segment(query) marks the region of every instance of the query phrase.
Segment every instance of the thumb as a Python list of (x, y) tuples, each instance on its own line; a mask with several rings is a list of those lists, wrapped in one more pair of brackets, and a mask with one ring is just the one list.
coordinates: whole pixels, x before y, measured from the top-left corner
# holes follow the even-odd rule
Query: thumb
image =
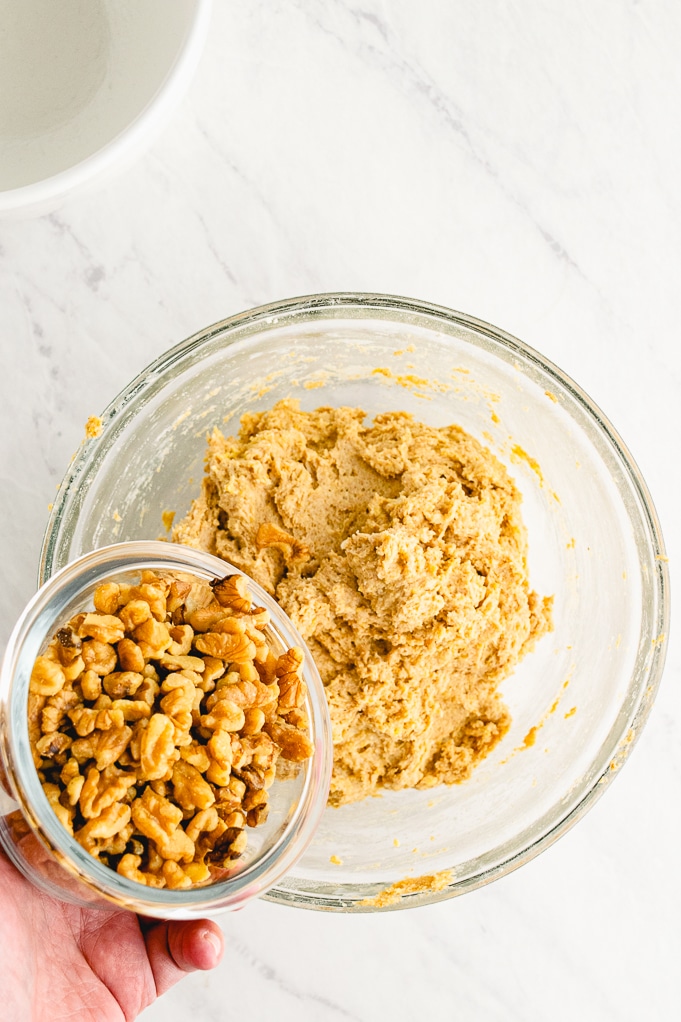
[(157, 996), (160, 996), (187, 974), (196, 970), (208, 970), (214, 968), (219, 962), (222, 956), (224, 945), (222, 934), (218, 926), (213, 921), (205, 920), (160, 922), (145, 932), (145, 940), (148, 957), (155, 983)]

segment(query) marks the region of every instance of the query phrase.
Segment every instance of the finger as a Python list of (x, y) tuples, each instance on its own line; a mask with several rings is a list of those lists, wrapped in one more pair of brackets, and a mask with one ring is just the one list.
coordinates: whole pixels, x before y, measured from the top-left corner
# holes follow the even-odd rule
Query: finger
[(171, 954), (177, 965), (185, 971), (202, 970), (209, 970), (218, 965), (223, 953), (223, 936), (218, 926), (210, 920), (199, 920), (191, 922), (173, 922), (169, 924), (168, 941)]
[(198, 969), (203, 970), (213, 969), (218, 963), (223, 953), (223, 940), (221, 932), (215, 923), (208, 920), (160, 922), (146, 932), (145, 937), (147, 952), (155, 983), (158, 997), (163, 994), (188, 973)]

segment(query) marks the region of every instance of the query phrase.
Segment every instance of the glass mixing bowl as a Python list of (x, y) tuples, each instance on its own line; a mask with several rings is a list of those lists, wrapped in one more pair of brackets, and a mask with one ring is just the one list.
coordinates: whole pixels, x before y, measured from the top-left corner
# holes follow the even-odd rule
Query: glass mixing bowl
[(325, 812), (306, 855), (266, 897), (286, 904), (335, 910), (360, 911), (428, 903), (481, 886), (529, 860), (572, 826), (604, 791), (630, 753), (651, 708), (662, 671), (668, 625), (668, 578), (659, 524), (643, 480), (617, 433), (579, 387), (548, 361), (507, 333), (469, 316), (421, 302), (381, 295), (331, 294), (284, 301), (238, 315), (206, 329), (169, 351), (138, 376), (103, 414), (102, 434), (84, 442), (63, 480), (47, 529), (40, 568), (43, 580), (80, 553), (114, 542), (158, 537), (167, 510), (182, 516), (199, 490), (207, 431), (215, 427), (236, 432), (241, 413), (266, 409), (283, 397), (298, 397), (304, 410), (327, 404), (361, 406), (369, 416), (388, 410), (405, 410), (434, 427), (456, 422), (488, 446), (506, 465), (522, 493), (529, 544), (530, 585), (541, 594), (554, 594), (554, 628), (503, 684), (502, 693), (514, 719), (509, 733), (464, 785), (392, 793)]

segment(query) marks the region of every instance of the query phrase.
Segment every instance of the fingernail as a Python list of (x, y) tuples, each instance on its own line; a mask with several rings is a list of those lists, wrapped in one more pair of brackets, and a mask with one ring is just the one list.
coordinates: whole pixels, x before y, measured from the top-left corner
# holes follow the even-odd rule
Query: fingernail
[(213, 950), (216, 962), (220, 956), (222, 948), (219, 937), (213, 932), (209, 930), (204, 930), (201, 934), (202, 938), (207, 941)]

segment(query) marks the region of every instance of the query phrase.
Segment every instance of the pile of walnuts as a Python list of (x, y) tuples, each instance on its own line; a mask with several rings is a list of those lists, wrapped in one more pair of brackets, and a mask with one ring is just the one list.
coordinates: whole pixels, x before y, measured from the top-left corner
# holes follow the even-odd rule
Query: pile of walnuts
[(265, 638), (268, 610), (253, 605), (243, 575), (232, 575), (209, 583), (181, 573), (163, 575), (144, 570), (138, 584), (102, 583), (94, 593), (94, 612), (78, 614), (60, 628), (32, 670), (28, 708), (28, 727), (34, 762), (45, 793), (60, 821), (87, 851), (125, 877), (153, 887), (186, 888), (220, 879), (247, 847), (247, 828), (262, 824), (268, 816), (268, 791), (277, 773), (277, 760), (300, 764), (313, 754), (304, 708), (306, 687), (301, 675), (303, 652), (295, 646), (276, 657)]

